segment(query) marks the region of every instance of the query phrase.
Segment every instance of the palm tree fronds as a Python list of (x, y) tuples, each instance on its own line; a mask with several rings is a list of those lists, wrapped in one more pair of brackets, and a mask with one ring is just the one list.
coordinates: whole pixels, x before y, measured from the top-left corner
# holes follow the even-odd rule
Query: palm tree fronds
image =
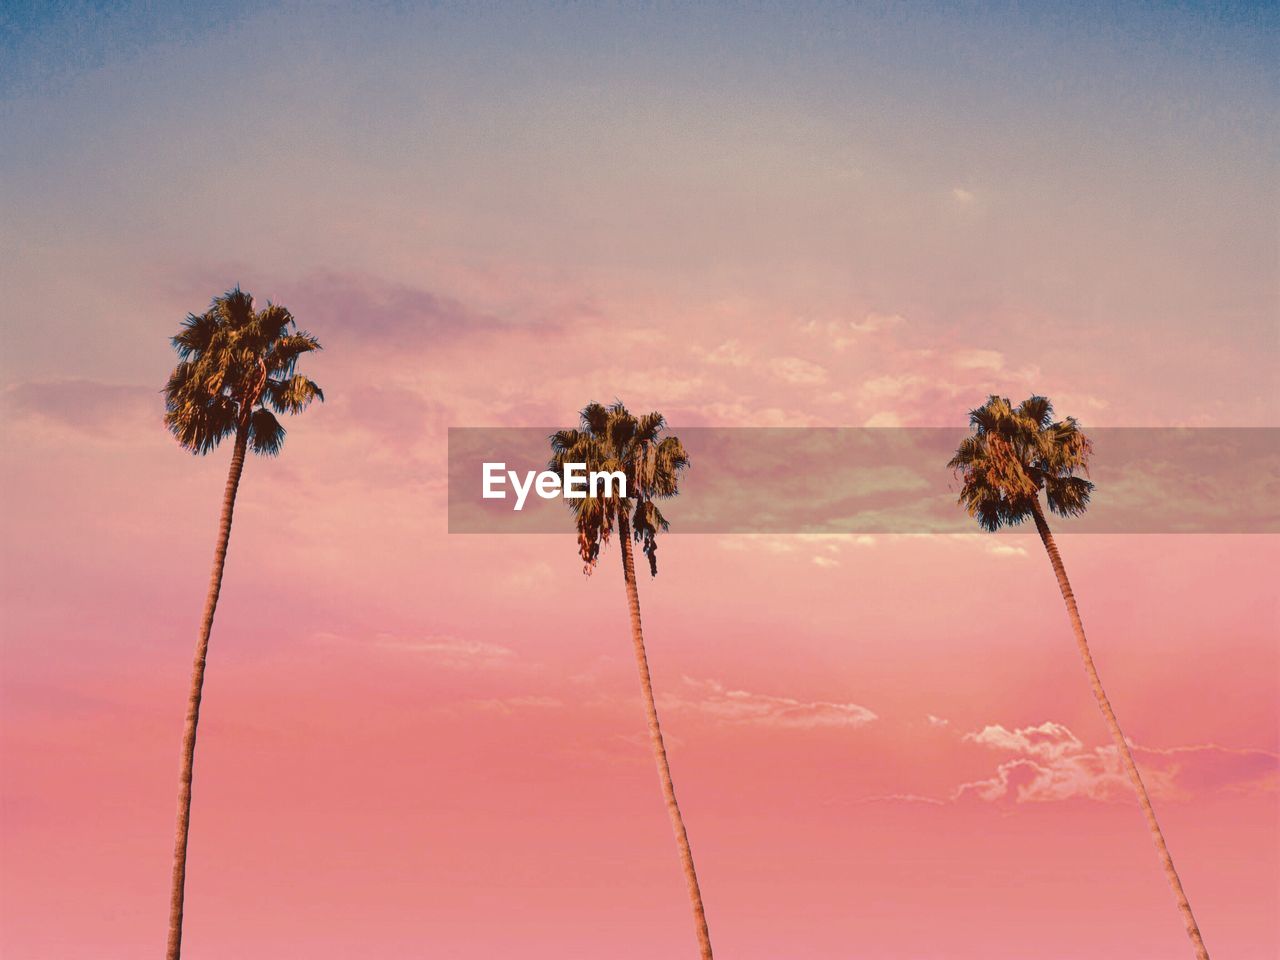
[(210, 452), (227, 436), (241, 430), (255, 452), (275, 456), (286, 432), (265, 407), (283, 415), (302, 412), (312, 401), (325, 399), (321, 388), (313, 381), (294, 372), (299, 356), (322, 348), (312, 334), (295, 330), (295, 320), (286, 307), (270, 303), (261, 311), (253, 310), (253, 297), (237, 287), (214, 299), (206, 313), (188, 316), (171, 342), (179, 360), (165, 387), (166, 409), (165, 423), (181, 445), (199, 454)]
[(285, 437), (286, 431), (270, 410), (259, 408), (253, 412), (250, 418), (248, 439), (249, 449), (258, 454), (269, 456), (278, 456)]
[(284, 381), (268, 379), (264, 391), (267, 403), (272, 409), (281, 414), (291, 414), (301, 412), (314, 400), (324, 401), (322, 389), (309, 379), (301, 375), (295, 375)]
[(183, 329), (177, 334), (170, 338), (173, 346), (179, 357), (185, 360), (194, 355), (198, 356), (208, 348), (217, 330), (217, 323), (214, 313), (211, 311), (200, 315), (190, 314), (183, 322)]
[(193, 398), (188, 400), (168, 399), (164, 421), (166, 426), (182, 446), (195, 454), (205, 454), (216, 448), (222, 440), (235, 432), (237, 411), (234, 404), (225, 396), (215, 395), (201, 402)]
[(548, 437), (552, 453), (548, 468), (558, 472), (567, 463), (585, 463), (588, 471), (622, 472), (627, 480), (627, 496), (592, 496), (567, 500), (579, 537), (579, 551), (588, 574), (598, 561), (600, 550), (622, 518), (631, 523), (633, 536), (649, 558), (651, 572), (656, 574), (656, 535), (669, 527), (654, 501), (678, 494), (680, 474), (690, 465), (688, 454), (676, 436), (663, 436), (667, 421), (658, 411), (637, 418), (618, 400), (608, 406), (591, 402), (580, 411), (580, 429), (559, 430)]
[(1087, 471), (1092, 446), (1073, 417), (1054, 423), (1051, 400), (1035, 394), (1014, 408), (1008, 399), (992, 395), (984, 405), (970, 412), (971, 433), (962, 440), (947, 465), (962, 481), (958, 502), (988, 531), (1018, 524), (1032, 516), (1040, 490), (1045, 490), (1051, 509), (1065, 516), (1079, 515), (1087, 505), (1092, 484), (1074, 474)]

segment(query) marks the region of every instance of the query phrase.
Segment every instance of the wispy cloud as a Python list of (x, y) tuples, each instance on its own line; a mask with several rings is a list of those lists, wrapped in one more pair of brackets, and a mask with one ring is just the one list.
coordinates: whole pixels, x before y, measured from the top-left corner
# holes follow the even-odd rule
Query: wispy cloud
[(842, 351), (856, 342), (868, 336), (892, 329), (904, 323), (905, 319), (902, 315), (894, 313), (869, 312), (861, 319), (848, 319), (821, 321), (809, 320), (802, 328), (807, 334), (824, 336), (831, 347), (837, 351)]
[(562, 320), (542, 313), (530, 315), (498, 315), (448, 294), (362, 274), (324, 270), (284, 289), (281, 299), (306, 321), (305, 326), (324, 333), (324, 340), (342, 341), (351, 346), (404, 349), (458, 341), (473, 335), (536, 328), (541, 332), (562, 329)]
[(877, 720), (877, 714), (859, 704), (822, 701), (809, 701), (732, 689), (715, 680), (699, 680), (683, 677), (683, 692), (665, 697), (662, 702), (665, 708), (693, 711), (712, 717), (724, 723), (754, 725), (793, 729), (860, 727)]
[[(985, 748), (1004, 757), (989, 776), (961, 783), (936, 795), (904, 794), (877, 795), (850, 802), (947, 804), (962, 803), (988, 803), (1006, 807), (1077, 800), (1105, 803), (1133, 802), (1133, 789), (1114, 745), (1087, 746), (1071, 729), (1052, 720), (1040, 724), (1011, 728), (997, 724), (959, 735), (958, 742)], [(1165, 799), (1185, 799), (1210, 793), (1259, 794), (1280, 791), (1280, 754), (1261, 749), (1224, 747), (1213, 743), (1161, 748), (1145, 747), (1129, 742), (1149, 793)], [(925, 719), (941, 735), (950, 737), (948, 720), (929, 713)]]
[(527, 710), (537, 710), (558, 709), (564, 707), (563, 701), (555, 697), (531, 695), (501, 698), (475, 699), (470, 702), (472, 706), (479, 710), (495, 712), (508, 715)]
[(720, 544), (723, 549), (740, 552), (758, 551), (774, 555), (797, 554), (810, 557), (813, 562), (820, 566), (838, 565), (837, 555), (847, 547), (871, 547), (876, 545), (876, 537), (866, 534), (821, 533), (781, 534), (750, 533), (730, 535), (721, 538)]
[(702, 357), (710, 364), (722, 366), (739, 367), (745, 366), (750, 362), (751, 354), (737, 339), (731, 339), (723, 342), (713, 349), (701, 352)]
[[(862, 798), (851, 802), (858, 804), (896, 803), (915, 804), (934, 806), (945, 806), (947, 801), (933, 797), (906, 793), (893, 794), (877, 795)], [(832, 801), (832, 805), (842, 804), (844, 801)]]
[(998, 350), (969, 348), (956, 351), (953, 355), (953, 363), (958, 369), (997, 372), (1005, 368), (1005, 356)]
[(516, 663), (517, 655), (513, 649), (501, 645), (444, 635), (409, 636), (386, 633), (379, 633), (368, 639), (321, 632), (315, 639), (332, 643), (364, 644), (379, 649), (419, 657), (429, 661), (434, 665), (450, 669), (488, 669), (508, 666)]
[(0, 393), (0, 408), (8, 418), (54, 425), (87, 437), (112, 440), (139, 435), (149, 431), (158, 437), (163, 431), (164, 404), (159, 388), (112, 384), (86, 379), (17, 382)]
[(797, 357), (780, 357), (770, 361), (770, 369), (775, 376), (789, 383), (797, 385), (816, 385), (826, 381), (828, 374), (826, 369), (820, 365)]

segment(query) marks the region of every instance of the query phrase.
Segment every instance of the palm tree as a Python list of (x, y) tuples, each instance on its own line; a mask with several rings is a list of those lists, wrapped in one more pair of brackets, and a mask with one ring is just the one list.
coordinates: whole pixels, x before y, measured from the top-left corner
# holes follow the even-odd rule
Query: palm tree
[(1207, 951), (1133, 755), (1102, 685), (1088, 645), (1075, 597), (1039, 498), (1042, 489), (1050, 510), (1062, 517), (1074, 517), (1086, 511), (1094, 484), (1075, 473), (1087, 473), (1093, 446), (1073, 417), (1054, 422), (1052, 404), (1047, 398), (1033, 395), (1014, 408), (1008, 399), (992, 395), (985, 405), (970, 412), (971, 433), (962, 441), (948, 465), (963, 480), (959, 501), (984, 529), (992, 531), (1032, 518), (1051, 562), (1069, 616), (1091, 688), (1138, 799), (1198, 960), (1209, 960)]
[(550, 437), (552, 450), (551, 469), (560, 473), (565, 464), (586, 464), (587, 471), (621, 471), (625, 477), (625, 497), (604, 492), (568, 501), (574, 515), (584, 572), (590, 574), (598, 562), (600, 550), (617, 530), (631, 624), (633, 649), (640, 680), (651, 745), (666, 806), (678, 848), (693, 912), (701, 959), (712, 960), (712, 950), (703, 903), (688, 836), (677, 801), (654, 697), (642, 629), (632, 541), (640, 545), (648, 560), (651, 576), (657, 576), (656, 535), (669, 527), (655, 501), (677, 495), (680, 473), (690, 464), (686, 451), (676, 436), (662, 436), (666, 423), (657, 411), (637, 418), (618, 401), (608, 407), (593, 402), (581, 411), (581, 429), (560, 431)]
[(171, 342), (180, 359), (165, 387), (166, 407), (165, 423), (182, 447), (198, 455), (208, 454), (230, 435), (235, 440), (223, 498), (212, 572), (196, 647), (183, 738), (166, 960), (176, 960), (180, 957), (194, 755), (208, 645), (222, 580), (235, 502), (247, 450), (267, 456), (278, 455), (286, 432), (271, 411), (287, 415), (303, 410), (314, 399), (324, 400), (317, 384), (293, 371), (301, 354), (321, 349), (315, 337), (297, 327), (288, 309), (271, 303), (255, 312), (252, 296), (236, 288), (214, 299), (206, 313), (188, 316)]

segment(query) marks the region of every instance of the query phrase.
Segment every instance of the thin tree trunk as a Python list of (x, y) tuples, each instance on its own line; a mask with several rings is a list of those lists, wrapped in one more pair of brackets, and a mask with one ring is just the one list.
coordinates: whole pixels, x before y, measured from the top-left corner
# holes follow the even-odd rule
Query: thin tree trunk
[(208, 645), (222, 581), (236, 496), (244, 465), (248, 435), (247, 427), (242, 426), (237, 433), (223, 499), (219, 530), (210, 582), (194, 659), (183, 739), (172, 879), (168, 936), (166, 960), (180, 960), (187, 853), (191, 803), (194, 755)]
[(1209, 956), (1158, 822), (1150, 799), (1131, 751), (1101, 682), (1091, 655), (1077, 605), (1062, 560), (1042, 509), (1037, 498), (1033, 507), (1035, 523), (1050, 560), (1069, 614), (1078, 647), (1094, 695), (1126, 771), (1137, 795), (1159, 857), (1198, 960), (1209, 960)]
[(618, 535), (621, 545), (622, 562), (631, 622), (633, 646), (641, 684), (651, 744), (668, 813), (677, 844), (694, 916), (701, 960), (712, 960), (713, 955), (705, 913), (688, 836), (677, 801), (656, 707), (644, 643), (629, 523), (623, 516), (620, 520)]

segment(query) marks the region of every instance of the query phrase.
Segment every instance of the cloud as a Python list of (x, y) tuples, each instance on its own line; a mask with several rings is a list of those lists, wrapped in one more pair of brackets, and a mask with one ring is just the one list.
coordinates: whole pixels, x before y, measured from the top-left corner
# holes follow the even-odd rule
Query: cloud
[(544, 317), (498, 317), (444, 294), (371, 277), (347, 273), (322, 272), (291, 288), (283, 299), (300, 319), (300, 325), (324, 334), (321, 340), (344, 340), (382, 347), (419, 347), (460, 339), (472, 334), (514, 330), (524, 327), (557, 328), (559, 324)]
[(770, 368), (774, 375), (787, 382), (798, 385), (815, 385), (825, 382), (828, 375), (826, 369), (819, 365), (797, 357), (783, 357), (774, 359), (770, 363)]
[(916, 374), (905, 373), (894, 375), (884, 375), (866, 380), (860, 385), (859, 392), (862, 399), (869, 401), (883, 400), (896, 398), (922, 384), (924, 380), (921, 376)]
[(861, 727), (877, 719), (875, 712), (856, 704), (821, 701), (806, 701), (729, 689), (714, 679), (701, 681), (684, 676), (683, 681), (684, 693), (665, 697), (662, 704), (665, 708), (693, 711), (712, 717), (724, 723), (765, 726), (784, 729), (847, 728)]
[(1277, 532), (1280, 528), (1280, 479), (1280, 432), (1273, 430), (1221, 431), (1209, 429), (1157, 430), (1112, 430), (1094, 434), (1099, 466), (1094, 475), (1101, 492), (1089, 518), (1095, 529), (1164, 532)]
[(160, 388), (110, 384), (86, 379), (20, 382), (9, 387), (0, 395), (0, 407), (9, 418), (52, 423), (79, 434), (99, 439), (116, 439), (124, 435), (148, 430), (158, 432), (163, 430), (164, 406)]
[[(766, 534), (761, 533), (730, 534), (720, 539), (721, 548), (736, 551), (760, 551), (771, 554), (782, 554), (803, 553), (811, 556), (819, 566), (833, 566), (838, 564), (830, 555), (838, 554), (843, 548), (849, 546), (870, 547), (876, 544), (875, 537), (866, 534), (828, 533)], [(820, 559), (831, 559), (830, 563), (819, 563)]]
[(905, 322), (905, 318), (899, 314), (888, 314), (871, 312), (866, 315), (862, 321), (850, 321), (847, 328), (856, 333), (874, 333), (897, 326)]
[(510, 648), (495, 644), (443, 635), (407, 636), (381, 633), (368, 640), (323, 633), (315, 638), (324, 642), (343, 643), (364, 643), (379, 649), (408, 654), (423, 658), (437, 666), (453, 669), (487, 669), (507, 666), (516, 662), (516, 652)]
[(507, 715), (526, 710), (557, 709), (564, 706), (563, 701), (554, 697), (530, 695), (488, 699), (477, 699), (470, 701), (471, 705), (479, 710), (496, 712)]
[[(1087, 747), (1068, 727), (1048, 720), (1040, 725), (1011, 729), (995, 724), (965, 735), (962, 740), (1014, 756), (999, 765), (991, 777), (962, 784), (952, 793), (952, 800), (974, 799), (1002, 803), (1028, 803), (1083, 799), (1105, 802), (1128, 801), (1134, 793), (1115, 746)], [(1161, 749), (1131, 746), (1147, 788), (1154, 796), (1179, 797), (1219, 790), (1250, 792), (1275, 790), (1280, 779), (1280, 756), (1264, 750), (1234, 749), (1208, 744)]]
[(889, 803), (897, 803), (916, 804), (936, 806), (945, 806), (947, 801), (932, 797), (916, 794), (889, 794), (872, 796), (859, 799), (853, 802), (860, 804)]
[(950, 194), (951, 198), (960, 206), (965, 207), (972, 205), (977, 198), (975, 194), (971, 191), (962, 187), (956, 186), (951, 189)]
[(834, 349), (840, 352), (864, 337), (891, 329), (905, 322), (905, 318), (899, 314), (869, 312), (860, 320), (808, 321), (802, 328), (806, 333), (825, 335)]
[(903, 426), (900, 418), (896, 413), (880, 411), (865, 420), (863, 426), (869, 428), (895, 428)]
[(750, 354), (737, 339), (731, 339), (722, 343), (710, 351), (700, 351), (707, 362), (716, 365), (736, 367), (742, 367), (747, 365), (750, 359)]
[(1035, 533), (1022, 528), (1015, 528), (1016, 532), (1003, 532), (996, 534), (986, 532), (972, 533), (966, 532), (953, 534), (942, 541), (948, 548), (975, 549), (995, 557), (1008, 558), (1029, 556), (1027, 544), (1039, 545), (1038, 537), (1034, 542)]
[(716, 401), (711, 403), (699, 402), (686, 408), (675, 407), (671, 408), (673, 423), (678, 415), (682, 425), (695, 426), (772, 427), (809, 427), (815, 425), (812, 414), (805, 411), (790, 411), (774, 406), (760, 406), (754, 403), (735, 400), (730, 402)]
[(1050, 721), (1038, 725), (1010, 730), (1000, 725), (990, 725), (975, 733), (965, 734), (963, 740), (978, 743), (989, 747), (1051, 759), (1070, 753), (1079, 752), (1084, 745), (1066, 726)]
[(375, 448), (393, 451), (398, 458), (407, 457), (426, 437), (436, 442), (446, 431), (451, 411), (435, 399), (425, 390), (411, 389), (393, 384), (357, 383), (344, 393), (330, 392), (330, 402), (335, 422), (342, 427), (364, 434), (376, 441)]
[(1005, 543), (989, 539), (983, 543), (987, 552), (993, 555), (1010, 557), (1015, 556), (1027, 556), (1027, 548), (1014, 544)]
[(522, 564), (514, 570), (503, 577), (502, 581), (504, 585), (515, 590), (530, 591), (543, 588), (554, 579), (554, 572), (550, 563), (540, 562)]
[(1165, 771), (1176, 788), (1186, 793), (1222, 790), (1233, 792), (1269, 792), (1280, 789), (1280, 755), (1260, 749), (1232, 749), (1210, 744), (1162, 749), (1134, 747), (1138, 763), (1144, 772), (1150, 767), (1157, 766)]
[(963, 349), (958, 351), (953, 355), (952, 360), (955, 366), (964, 370), (980, 370), (990, 372), (999, 372), (1005, 368), (1005, 357), (1000, 351), (986, 349)]

